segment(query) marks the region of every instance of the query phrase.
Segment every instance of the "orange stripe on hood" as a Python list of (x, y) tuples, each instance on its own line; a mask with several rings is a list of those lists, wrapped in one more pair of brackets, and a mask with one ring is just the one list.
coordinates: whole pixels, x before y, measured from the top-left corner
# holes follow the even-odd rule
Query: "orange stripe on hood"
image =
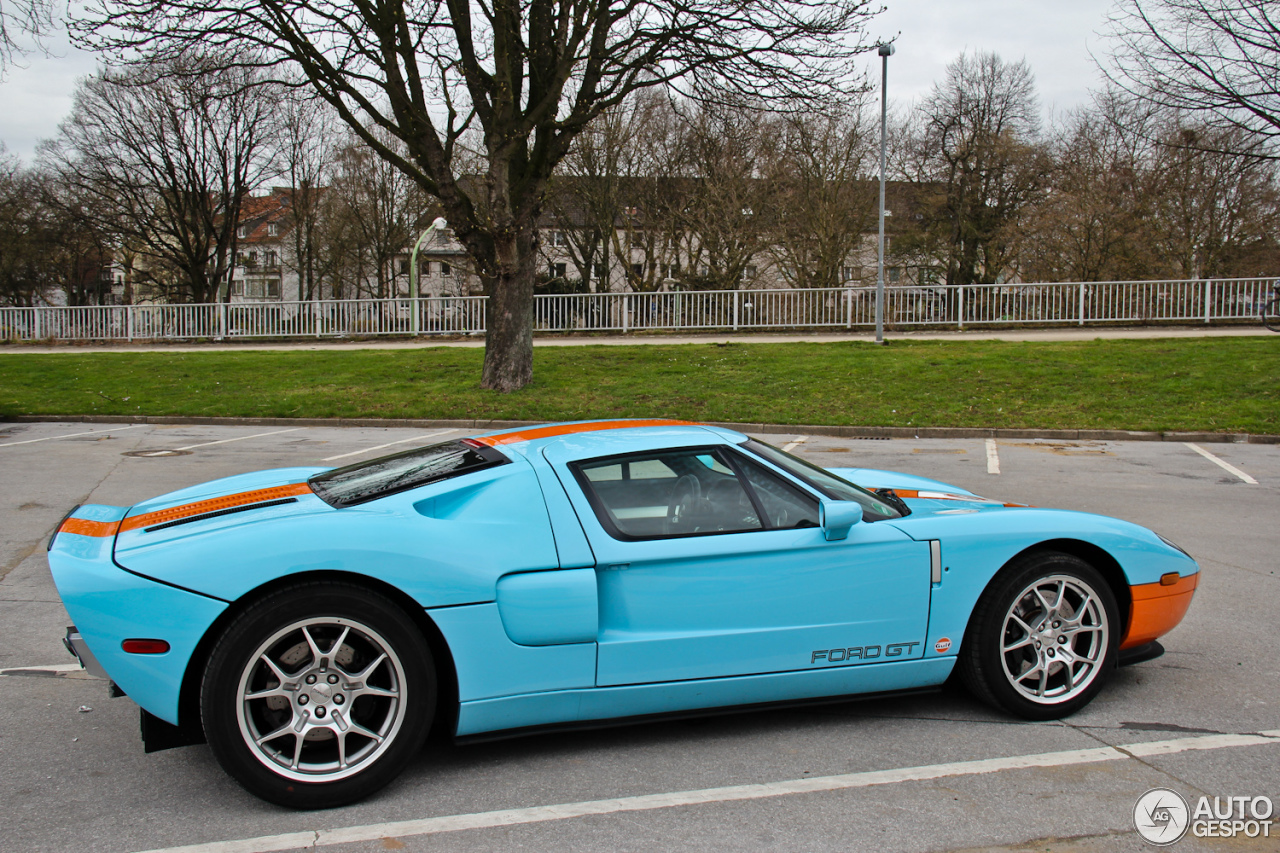
[(120, 532), (166, 523), (197, 515), (263, 502), (271, 501), (311, 493), (309, 485), (305, 482), (235, 494), (196, 502), (126, 518), (121, 522), (119, 528)]
[(494, 446), (551, 437), (580, 433), (630, 428), (682, 425), (697, 425), (693, 422), (668, 419), (650, 419), (646, 420), (622, 420), (569, 424), (560, 424), (494, 435), (475, 437), (470, 440), (490, 446)]
[[(938, 500), (952, 500), (998, 504), (1008, 507), (1027, 507), (1028, 505), (1019, 503), (1003, 502), (993, 499), (972, 495), (962, 495), (929, 490), (900, 489), (896, 488), (891, 490), (901, 498), (912, 498)], [(863, 487), (874, 491), (875, 487)]]
[(67, 518), (58, 529), (58, 533), (67, 533), (95, 537), (107, 537), (115, 534), (119, 526), (119, 521), (104, 522), (75, 518)]

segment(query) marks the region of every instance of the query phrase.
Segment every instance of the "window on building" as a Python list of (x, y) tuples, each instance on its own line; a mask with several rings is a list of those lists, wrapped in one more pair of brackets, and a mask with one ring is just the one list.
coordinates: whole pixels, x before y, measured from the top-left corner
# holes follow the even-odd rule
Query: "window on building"
[(278, 261), (277, 253), (274, 251), (263, 251), (263, 263), (264, 267), (271, 268), (277, 267)]
[(422, 276), (431, 276), (432, 266), (431, 261), (421, 261), (419, 267), (419, 274)]
[(607, 276), (606, 269), (604, 264), (593, 264), (592, 274), (594, 278), (601, 280), (605, 279)]
[(550, 231), (550, 245), (554, 247), (567, 247), (569, 243), (566, 232), (559, 230)]
[(252, 298), (264, 298), (266, 290), (264, 281), (260, 279), (251, 279), (246, 281), (246, 289), (245, 296)]
[(634, 263), (630, 265), (631, 274), (638, 279), (644, 276), (644, 263)]
[(638, 215), (638, 208), (634, 206), (628, 206), (624, 208), (624, 214), (628, 216), (634, 216)]
[(405, 275), (409, 274), (409, 258), (398, 258), (399, 275)]
[(249, 230), (247, 226), (242, 225), (237, 228), (236, 233), (238, 239), (243, 239), (247, 238)]
[(244, 280), (233, 280), (232, 285), (232, 295), (245, 296), (245, 284)]
[(549, 275), (553, 278), (566, 278), (567, 265), (564, 263), (551, 263), (549, 266)]
[(901, 278), (901, 267), (887, 267), (888, 281), (891, 283), (898, 283)]
[(662, 264), (661, 268), (662, 278), (673, 278), (678, 276), (680, 272), (680, 266), (677, 262), (672, 264)]
[(842, 280), (846, 282), (851, 282), (856, 278), (860, 278), (860, 276), (855, 274), (855, 268), (851, 266), (844, 266), (842, 269)]
[(266, 282), (266, 296), (273, 298), (280, 298), (280, 279), (271, 279)]
[(754, 280), (757, 276), (758, 270), (755, 265), (748, 265), (745, 269), (745, 278), (748, 280)]
[(278, 236), (279, 232), (279, 228), (278, 224), (273, 222), (274, 223), (268, 223), (267, 228), (267, 232), (268, 236)]
[(452, 277), (452, 269), (450, 264), (445, 262), (440, 262), (440, 277)]

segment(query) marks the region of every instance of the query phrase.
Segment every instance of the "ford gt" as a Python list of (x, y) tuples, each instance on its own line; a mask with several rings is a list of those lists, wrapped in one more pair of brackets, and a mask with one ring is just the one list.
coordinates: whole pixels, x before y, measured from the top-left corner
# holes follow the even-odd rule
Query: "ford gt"
[(261, 798), (295, 808), (328, 808), (365, 797), (393, 780), (418, 753), (433, 724), (460, 741), (777, 703), (796, 703), (932, 689), (953, 678), (995, 709), (1033, 721), (1068, 716), (1092, 700), (1116, 665), (1159, 655), (1158, 639), (1181, 621), (1198, 582), (1198, 565), (1185, 551), (1148, 529), (1106, 516), (1004, 503), (933, 479), (879, 470), (820, 467), (728, 428), (658, 420), (554, 424), (446, 441), (339, 468), (289, 468), (246, 474), (190, 487), (129, 507), (89, 504), (74, 508), (50, 539), (48, 563), (72, 621), (65, 642), (82, 663), (140, 706), (146, 750), (205, 741), (228, 774)]

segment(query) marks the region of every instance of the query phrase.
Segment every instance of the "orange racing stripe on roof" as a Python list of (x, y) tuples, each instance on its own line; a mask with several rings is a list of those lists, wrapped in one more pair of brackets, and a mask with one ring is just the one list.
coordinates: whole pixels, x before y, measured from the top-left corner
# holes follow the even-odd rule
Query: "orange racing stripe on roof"
[(570, 424), (560, 424), (495, 435), (475, 437), (470, 440), (490, 446), (494, 446), (551, 437), (589, 432), (630, 428), (681, 425), (697, 425), (693, 422), (669, 419), (650, 419), (646, 420), (618, 420)]
[(310, 486), (306, 482), (262, 489), (205, 500), (125, 518), (119, 525), (120, 532), (161, 524), (197, 515), (263, 502), (312, 493)]

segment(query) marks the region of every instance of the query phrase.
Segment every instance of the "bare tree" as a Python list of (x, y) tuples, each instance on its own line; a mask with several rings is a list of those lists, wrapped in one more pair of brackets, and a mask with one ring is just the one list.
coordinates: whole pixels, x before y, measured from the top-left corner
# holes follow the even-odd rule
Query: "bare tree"
[[(355, 268), (347, 269), (356, 293), (377, 298), (398, 297), (396, 261), (403, 256), (406, 247), (417, 233), (415, 227), (427, 208), (420, 189), (401, 171), (353, 138), (338, 150), (334, 178), (330, 189), (334, 203), (329, 212), (345, 221), (342, 232), (353, 242)], [(387, 139), (384, 144), (396, 146), (395, 139)]]
[(17, 158), (8, 156), (0, 147), (0, 302), (17, 306), (31, 306), (45, 300), (56, 284), (56, 274), (49, 263), (47, 253), (51, 228), (47, 209), (40, 204), (38, 183), (32, 175), (22, 168)]
[[(1280, 21), (1274, 0), (1121, 0), (1110, 17), (1109, 34), (1113, 53), (1103, 69), (1125, 90), (1155, 105), (1184, 112), (1204, 114), (1211, 125), (1239, 130), (1241, 134), (1218, 139), (1245, 143), (1245, 150), (1255, 156), (1280, 158)], [(1211, 142), (1203, 137), (1195, 143), (1202, 146)]]
[(1020, 264), (1029, 278), (1042, 281), (1095, 281), (1131, 279), (1164, 275), (1154, 248), (1152, 214), (1151, 145), (1145, 140), (1150, 110), (1112, 92), (1099, 95), (1094, 105), (1080, 108), (1066, 116), (1064, 124), (1055, 130), (1052, 151), (1051, 190), (1035, 201), (1022, 224), (1028, 234)]
[(671, 280), (688, 281), (691, 254), (687, 216), (692, 190), (690, 151), (689, 111), (697, 112), (696, 105), (681, 105), (664, 93), (649, 91), (638, 94), (629, 126), (624, 129), (618, 161), (619, 176), (613, 197), (617, 227), (608, 231), (614, 255), (621, 266), (622, 282), (631, 291), (654, 292)]
[(1243, 131), (1235, 128), (1217, 128), (1183, 121), (1184, 117), (1176, 114), (1163, 117), (1162, 131), (1152, 156), (1150, 202), (1154, 249), (1170, 270), (1166, 273), (1183, 279), (1262, 272), (1239, 265), (1252, 248), (1269, 241), (1273, 246), (1279, 225), (1275, 169), (1269, 163), (1241, 152)]
[(29, 45), (24, 40), (24, 36), (37, 44), (52, 30), (59, 5), (53, 0), (0, 0), (0, 74), (14, 61), (15, 56), (25, 53)]
[(61, 125), (58, 139), (44, 145), (41, 154), (75, 191), (93, 199), (99, 228), (136, 248), (152, 275), (150, 283), (168, 297), (206, 303), (217, 299), (231, 271), (241, 203), (250, 191), (273, 175), (276, 166), (266, 156), (278, 131), (276, 100), (281, 94), (263, 88), (260, 74), (251, 69), (208, 70), (196, 60), (141, 66), (123, 73), (102, 72), (80, 82), (71, 116)]
[(116, 259), (110, 236), (98, 226), (103, 212), (93, 209), (98, 200), (68, 184), (60, 174), (48, 169), (37, 170), (40, 189), (39, 203), (46, 210), (50, 237), (44, 249), (48, 262), (56, 269), (54, 276), (66, 299), (66, 303), (73, 306), (109, 304), (113, 295), (112, 265)]
[(864, 234), (871, 229), (876, 209), (874, 183), (865, 179), (874, 160), (874, 135), (865, 124), (860, 103), (853, 103), (834, 113), (791, 116), (782, 121), (780, 148), (771, 173), (776, 221), (772, 227), (771, 249), (785, 278), (793, 287), (836, 287), (843, 283), (842, 268), (849, 256), (859, 248)]
[[(525, 386), (532, 377), (532, 295), (537, 263), (537, 225), (548, 180), (578, 134), (599, 115), (638, 89), (667, 86), (713, 101), (728, 92), (799, 103), (852, 88), (861, 26), (874, 11), (866, 0), (646, 0), (526, 0), (353, 3), (334, 0), (102, 0), (75, 24), (80, 43), (126, 55), (173, 57), (193, 49), (254, 51), (264, 64), (292, 68), (381, 157), (402, 170), (439, 201), (491, 297), (482, 386), (507, 392)], [(466, 190), (457, 160), (460, 140), (474, 127), (480, 130), (486, 169)], [(404, 150), (390, 147), (374, 127), (399, 139)]]
[(319, 242), (323, 207), (322, 199), (332, 172), (335, 156), (335, 118), (326, 103), (315, 99), (296, 95), (285, 100), (281, 107), (280, 161), (281, 175), (288, 180), (290, 215), (292, 222), (290, 254), (286, 254), (283, 262), (299, 279), (299, 299), (310, 300), (320, 297), (323, 272)]
[(1006, 62), (992, 52), (962, 55), (948, 65), (946, 80), (937, 84), (916, 112), (912, 143), (914, 155), (905, 159), (908, 179), (940, 187), (927, 218), (932, 235), (924, 235), (921, 244), (943, 248), (947, 284), (991, 283), (1007, 272), (1018, 256), (1018, 218), (1041, 189), (1048, 164), (1038, 143), (1039, 113), (1033, 78), (1026, 61)]
[(582, 282), (595, 282), (597, 287), (608, 290), (616, 249), (618, 228), (635, 218), (624, 219), (624, 208), (638, 204), (632, 193), (636, 179), (647, 173), (639, 164), (646, 150), (663, 126), (662, 117), (655, 114), (661, 106), (650, 92), (643, 92), (604, 112), (577, 137), (552, 179), (548, 195), (548, 210), (552, 224), (562, 237), (563, 246), (542, 248), (563, 249), (574, 265)]
[(746, 281), (757, 257), (765, 251), (768, 232), (776, 213), (766, 171), (773, 159), (776, 136), (771, 118), (747, 98), (736, 103), (696, 109), (684, 126), (682, 147), (685, 179), (674, 185), (678, 195), (667, 204), (677, 223), (677, 236), (683, 240), (682, 253), (686, 271), (681, 277), (688, 286), (700, 289), (735, 289)]

